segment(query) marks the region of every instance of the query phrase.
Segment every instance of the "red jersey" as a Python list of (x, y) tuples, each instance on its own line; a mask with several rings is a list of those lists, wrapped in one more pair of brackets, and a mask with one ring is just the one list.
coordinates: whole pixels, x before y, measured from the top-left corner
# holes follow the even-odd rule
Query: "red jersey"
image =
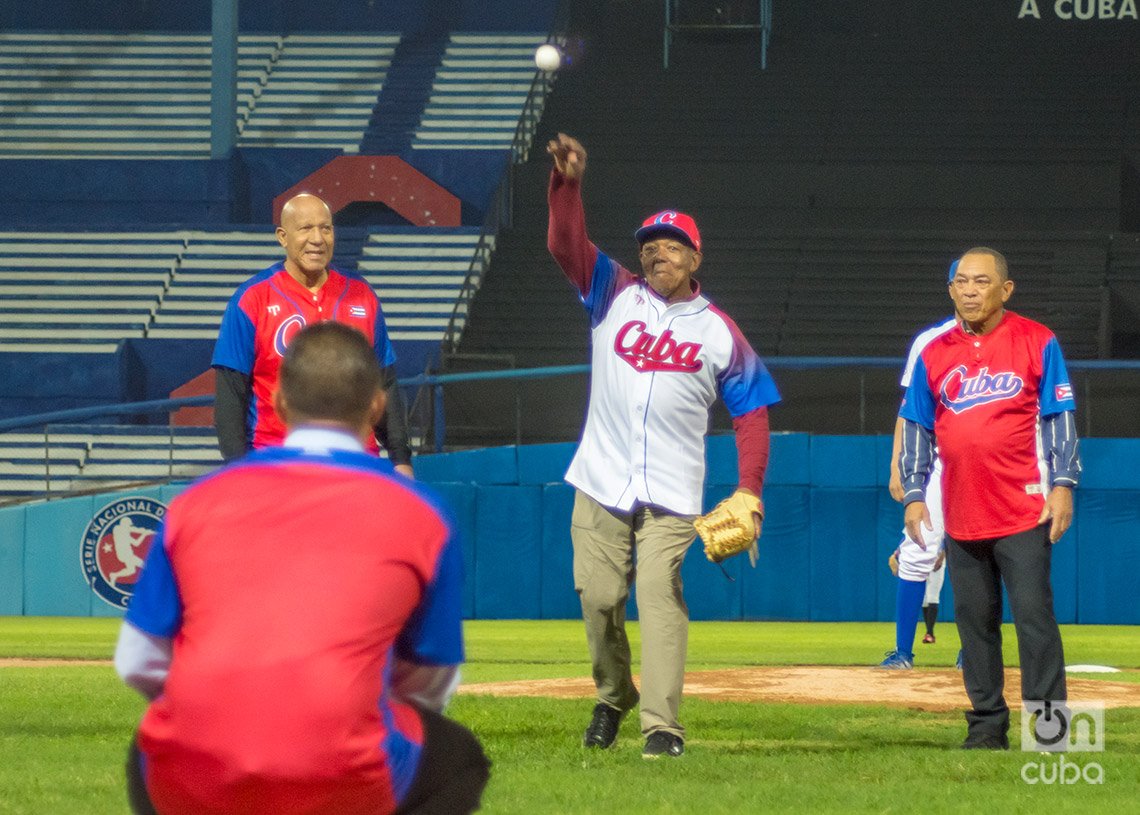
[(323, 813), (380, 815), (394, 810), (413, 782), (423, 746), (422, 721), (412, 707), (390, 695), (389, 676), (395, 658), (421, 665), (458, 665), (463, 659), (461, 622), (462, 552), (450, 518), (429, 489), (392, 474), (390, 463), (362, 452), (305, 450), (281, 447), (257, 451), (191, 486), (172, 502), (158, 540), (152, 547), (125, 620), (144, 633), (172, 641), (170, 669), (161, 694), (150, 704), (138, 731), (148, 793), (163, 813)]
[[(283, 260), (255, 276), (240, 286), (230, 300), (224, 314), (211, 365), (232, 369), (251, 377), (253, 393), (247, 418), (247, 431), (255, 449), (280, 445), (285, 437), (285, 428), (274, 410), (273, 401), (280, 365), (289, 341), (307, 324), (332, 320), (357, 328), (370, 340), (382, 367), (393, 365), (396, 359), (377, 297), (364, 277), (328, 268), (328, 279), (317, 292), (311, 292), (286, 272)], [(370, 438), (369, 449), (373, 452), (380, 450), (375, 440)]]
[(945, 531), (958, 541), (990, 539), (1023, 532), (1036, 526), (1049, 488), (1040, 432), (1040, 418), (1075, 409), (1070, 383), (1059, 344), (1050, 330), (1037, 322), (1007, 311), (994, 330), (984, 336), (970, 334), (959, 325), (932, 340), (920, 354), (899, 416), (933, 430), (943, 464)]

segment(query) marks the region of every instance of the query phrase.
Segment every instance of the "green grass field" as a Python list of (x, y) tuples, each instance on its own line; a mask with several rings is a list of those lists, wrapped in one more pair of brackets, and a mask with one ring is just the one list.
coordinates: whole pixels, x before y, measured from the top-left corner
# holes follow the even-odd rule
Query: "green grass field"
[[(448, 712), (480, 735), (494, 764), (483, 807), (487, 813), (634, 813), (845, 812), (1134, 813), (1140, 796), (1140, 707), (1106, 711), (1104, 753), (1071, 753), (1065, 760), (1085, 768), (1094, 761), (1103, 768), (1103, 784), (1025, 784), (1021, 772), (1026, 762), (1056, 764), (1056, 758), (1017, 751), (1017, 717), (1008, 754), (958, 751), (965, 730), (961, 714), (919, 712), (882, 706), (734, 703), (687, 699), (682, 707), (687, 753), (681, 760), (642, 761), (635, 715), (624, 722), (618, 744), (610, 752), (586, 752), (578, 744), (592, 705), (589, 701), (459, 695)], [(121, 768), (125, 747), (143, 709), (143, 702), (123, 686), (107, 663), (0, 668), (0, 813), (126, 813)], [(764, 665), (868, 665), (878, 660), (893, 638), (893, 626), (882, 623), (693, 623), (690, 642), (689, 670)], [(468, 623), (467, 682), (589, 675), (580, 622), (480, 621)], [(0, 618), (0, 658), (17, 657), (107, 660), (113, 650), (118, 624), (115, 620)], [(1140, 682), (1140, 629), (1134, 627), (1064, 626), (1068, 662), (1106, 664), (1131, 669), (1110, 679)], [(920, 647), (920, 667), (950, 667), (958, 647), (954, 626), (941, 624), (937, 645)], [(1007, 634), (1007, 665), (1018, 663), (1012, 630)]]

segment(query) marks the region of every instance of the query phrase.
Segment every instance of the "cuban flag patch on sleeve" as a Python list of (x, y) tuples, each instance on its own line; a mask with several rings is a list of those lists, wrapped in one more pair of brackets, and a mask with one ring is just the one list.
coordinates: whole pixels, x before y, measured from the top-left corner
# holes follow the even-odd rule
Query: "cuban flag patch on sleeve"
[(1057, 401), (1072, 400), (1072, 389), (1069, 383), (1064, 383), (1055, 387), (1055, 397)]
[(367, 316), (364, 306), (354, 305), (349, 308), (350, 315), (356, 317), (363, 318)]

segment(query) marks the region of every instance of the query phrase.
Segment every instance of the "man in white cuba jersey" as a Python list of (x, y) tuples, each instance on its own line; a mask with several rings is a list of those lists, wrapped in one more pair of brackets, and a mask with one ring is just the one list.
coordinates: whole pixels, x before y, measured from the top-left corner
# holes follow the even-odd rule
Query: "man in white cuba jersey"
[[(667, 210), (650, 217), (636, 233), (643, 276), (638, 277), (598, 250), (587, 237), (580, 187), (587, 156), (581, 143), (561, 133), (547, 148), (554, 161), (548, 197), (550, 210), (548, 247), (589, 311), (592, 335), (591, 397), (581, 443), (565, 478), (577, 488), (572, 523), (575, 586), (581, 601), (598, 697), (584, 740), (585, 747), (606, 748), (614, 742), (622, 715), (640, 702), (632, 679), (624, 610), (636, 569), (642, 640), (640, 719), (645, 758), (682, 755), (684, 731), (678, 719), (687, 644), (688, 614), (679, 569), (695, 534), (691, 520), (701, 512), (709, 409), (719, 394), (734, 419), (741, 490), (760, 496), (770, 447), (767, 406), (780, 400), (773, 380), (734, 322), (703, 297), (693, 276), (702, 262), (700, 233), (690, 216)], [(758, 538), (763, 514), (754, 516)]]
[[(896, 598), (896, 646), (878, 666), (885, 669), (911, 669), (914, 661), (913, 646), (917, 622), (922, 608), (933, 606), (936, 611), (945, 575), (943, 547), (944, 534), (941, 491), (941, 461), (935, 456), (926, 489), (926, 503), (930, 510), (931, 526), (923, 544), (916, 543), (903, 529), (903, 538), (896, 552), (898, 563), (898, 582)], [(920, 331), (912, 342), (900, 383), (904, 391), (909, 387), (919, 354), (930, 342), (953, 328), (958, 321), (954, 316)], [(904, 420), (900, 417), (896, 420), (891, 466), (889, 492), (896, 501), (902, 501), (903, 491), (899, 468), (899, 455), (905, 441), (903, 437)], [(923, 641), (933, 642), (933, 621), (927, 616), (928, 638)], [(956, 263), (951, 265), (950, 278), (954, 276)]]

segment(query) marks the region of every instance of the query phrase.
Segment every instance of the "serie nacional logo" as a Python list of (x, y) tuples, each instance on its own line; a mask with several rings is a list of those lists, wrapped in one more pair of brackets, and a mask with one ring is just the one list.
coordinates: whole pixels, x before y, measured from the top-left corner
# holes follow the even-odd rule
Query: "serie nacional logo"
[(119, 499), (106, 505), (96, 513), (84, 531), (81, 547), (81, 562), (86, 581), (96, 595), (109, 604), (118, 608), (127, 608), (151, 545), (155, 538), (167, 509), (164, 503), (149, 498), (133, 496)]

